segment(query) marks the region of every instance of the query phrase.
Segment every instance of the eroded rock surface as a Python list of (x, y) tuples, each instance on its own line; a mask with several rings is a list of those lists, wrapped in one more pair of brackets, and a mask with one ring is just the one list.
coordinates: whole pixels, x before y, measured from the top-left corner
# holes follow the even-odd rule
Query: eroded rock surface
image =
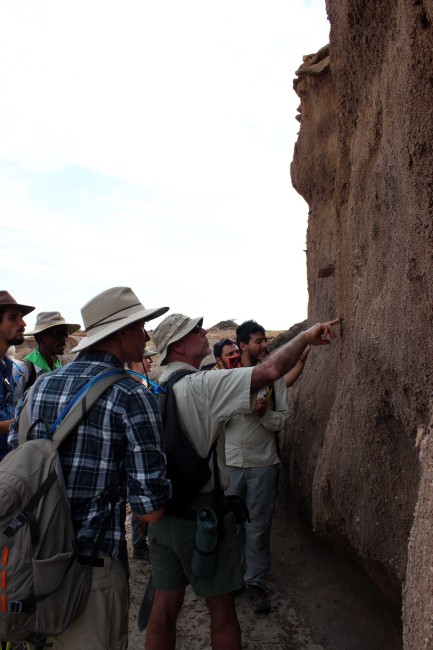
[[(409, 540), (420, 480), (419, 449), (416, 445), (417, 432), (428, 429), (429, 403), (433, 385), (433, 176), (433, 0), (407, 0), (327, 0), (327, 7), (331, 25), (330, 46), (307, 58), (298, 71), (294, 86), (300, 98), (300, 131), (291, 168), (293, 185), (309, 204), (307, 259), (309, 291), (309, 323), (334, 317), (343, 318), (340, 341), (323, 350), (311, 351), (307, 370), (292, 395), (292, 421), (284, 442), (285, 478), (300, 509), (307, 515), (316, 531), (357, 561), (398, 608), (405, 579)], [(412, 576), (429, 570), (430, 603), (431, 613), (431, 568), (422, 549), (428, 529), (431, 535), (432, 509), (428, 511), (426, 485), (432, 481), (431, 466), (426, 461), (422, 513), (419, 508), (416, 525), (421, 529), (411, 536)], [(405, 591), (407, 639), (420, 622), (413, 612), (415, 601), (409, 593), (416, 587), (414, 578)], [(427, 645), (407, 644), (407, 648), (433, 648), (431, 637)]]

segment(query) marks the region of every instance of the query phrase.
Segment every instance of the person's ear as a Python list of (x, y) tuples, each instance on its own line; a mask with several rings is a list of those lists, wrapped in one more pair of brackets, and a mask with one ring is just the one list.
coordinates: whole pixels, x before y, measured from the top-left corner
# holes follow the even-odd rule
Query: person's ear
[(181, 342), (182, 341), (178, 341), (171, 344), (171, 349), (177, 353), (178, 354), (183, 354), (184, 352), (184, 347)]
[(242, 352), (247, 349), (248, 345), (246, 343), (242, 342), (240, 342), (240, 351)]

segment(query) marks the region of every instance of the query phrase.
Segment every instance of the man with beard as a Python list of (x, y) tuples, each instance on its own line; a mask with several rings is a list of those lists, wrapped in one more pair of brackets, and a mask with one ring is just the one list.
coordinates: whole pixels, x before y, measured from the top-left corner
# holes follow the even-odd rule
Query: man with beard
[[(150, 523), (148, 535), (155, 592), (153, 605), (146, 631), (146, 650), (173, 650), (176, 646), (176, 622), (183, 603), (186, 585), (190, 584), (196, 595), (204, 598), (210, 613), (211, 645), (213, 650), (238, 650), (241, 646), (240, 629), (234, 602), (234, 592), (244, 584), (236, 542), (236, 533), (231, 513), (219, 520), (225, 534), (218, 541), (215, 566), (211, 577), (194, 573), (192, 561), (198, 514), (212, 508), (215, 485), (213, 471), (217, 469), (222, 487), (226, 488), (228, 484), (224, 454), (224, 427), (228, 418), (253, 410), (258, 392), (290, 371), (296, 364), (308, 345), (323, 345), (336, 336), (332, 329), (339, 321), (317, 324), (298, 335), (257, 366), (214, 372), (199, 372), (200, 364), (211, 352), (202, 317), (192, 318), (182, 314), (172, 314), (163, 320), (153, 332), (152, 339), (160, 355), (160, 365), (166, 367), (160, 378), (161, 385), (179, 371), (189, 372), (173, 384), (179, 424), (200, 457), (208, 458), (211, 477), (196, 496), (179, 510), (171, 511), (157, 523)], [(217, 453), (215, 459), (210, 451), (213, 447)]]
[[(227, 471), (230, 482), (226, 494), (240, 496), (245, 502), (249, 511), (250, 519), (239, 531), (239, 537), (241, 558), (244, 569), (244, 578), (254, 611), (263, 613), (270, 611), (270, 603), (266, 590), (266, 584), (270, 567), (270, 536), (272, 520), (276, 508), (278, 471), (280, 462), (278, 434), (286, 425), (289, 413), (288, 408), (286, 385), (291, 385), (302, 371), (304, 361), (310, 349), (307, 345), (297, 363), (286, 376), (268, 384), (259, 391), (253, 412), (238, 414), (231, 418), (226, 425), (226, 455)], [(241, 324), (236, 330), (237, 344), (241, 351), (241, 367), (254, 367), (262, 363), (269, 355), (268, 343), (264, 328), (252, 319)]]
[(15, 388), (13, 376), (13, 362), (6, 354), (9, 347), (22, 344), (24, 340), (25, 322), (22, 317), (34, 310), (33, 306), (18, 304), (16, 301), (7, 291), (3, 290), (0, 294), (0, 407), (0, 460), (8, 453), (7, 438), (10, 424), (13, 422), (14, 410), (14, 396)]
[(239, 348), (233, 340), (228, 337), (217, 342), (213, 347), (213, 352), (215, 357), (217, 369), (229, 369), (235, 367), (240, 359)]

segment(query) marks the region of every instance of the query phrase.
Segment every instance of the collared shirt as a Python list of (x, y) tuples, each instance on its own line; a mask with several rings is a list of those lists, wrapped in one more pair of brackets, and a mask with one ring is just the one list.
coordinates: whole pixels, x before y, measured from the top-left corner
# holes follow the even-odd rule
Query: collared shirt
[[(236, 414), (249, 411), (254, 407), (256, 396), (250, 394), (251, 375), (254, 368), (245, 368), (233, 370), (207, 371), (199, 371), (189, 364), (180, 362), (173, 362), (168, 364), (160, 378), (162, 384), (171, 374), (182, 369), (187, 369), (195, 372), (177, 381), (173, 386), (180, 423), (183, 429), (190, 439), (196, 450), (202, 457), (206, 457), (213, 443), (218, 437), (217, 450), (218, 463), (221, 476), (221, 483), (224, 488), (228, 486), (228, 479), (225, 467), (225, 440), (224, 425), (227, 419)], [(203, 487), (202, 492), (208, 492), (214, 488), (212, 479)], [(213, 464), (211, 459), (210, 467), (213, 472)]]
[[(14, 362), (14, 370), (15, 392), (14, 400), (15, 406), (24, 393), (26, 386), (30, 378), (30, 370), (28, 366), (23, 360), (19, 361), (18, 360)], [(38, 346), (37, 348), (23, 358), (29, 360), (34, 365), (35, 373), (35, 382), (42, 374), (62, 367), (62, 363), (60, 358), (56, 356), (53, 363), (53, 369), (51, 369), (40, 351)]]
[[(121, 490), (101, 548), (102, 553), (116, 558), (127, 564), (127, 551), (125, 537), (126, 488), (131, 509), (139, 514), (151, 513), (164, 505), (169, 500), (171, 485), (165, 474), (165, 456), (163, 451), (161, 418), (156, 398), (141, 384), (131, 377), (126, 377), (106, 391), (86, 415), (76, 429), (60, 447), (59, 452), (80, 553), (90, 554), (102, 523), (110, 512), (113, 492)], [(50, 427), (79, 389), (100, 372), (122, 366), (111, 354), (98, 351), (83, 351), (74, 361), (60, 369), (43, 375), (35, 388), (32, 403), (32, 420), (42, 417)], [(17, 415), (8, 440), (11, 447), (17, 446), (18, 420), (22, 404), (17, 406)], [(32, 438), (46, 437), (46, 429), (43, 423), (35, 426), (32, 432)]]
[(36, 372), (49, 372), (55, 369), (62, 367), (62, 362), (58, 356), (55, 357), (53, 361), (53, 368), (50, 367), (44, 357), (41, 353), (39, 347), (38, 347), (24, 357), (33, 363), (36, 367)]
[[(0, 421), (6, 421), (12, 419), (14, 416), (14, 399), (15, 385), (13, 377), (13, 362), (6, 355), (3, 360), (0, 360)], [(7, 443), (7, 435), (0, 435), (0, 460), (8, 453), (9, 449)]]
[[(274, 391), (274, 400), (268, 399), (268, 407), (264, 415), (260, 417), (255, 413), (238, 414), (229, 420), (226, 426), (226, 465), (246, 468), (268, 466), (280, 463), (276, 445), (275, 434), (286, 427), (289, 415), (286, 384), (283, 378), (274, 382), (272, 390)], [(266, 394), (266, 389), (261, 391), (262, 396)], [(273, 411), (273, 401), (276, 405)]]

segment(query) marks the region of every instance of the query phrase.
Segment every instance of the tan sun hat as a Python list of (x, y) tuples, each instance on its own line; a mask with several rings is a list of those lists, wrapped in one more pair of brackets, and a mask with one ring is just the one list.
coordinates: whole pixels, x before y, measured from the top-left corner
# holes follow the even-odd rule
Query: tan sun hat
[(71, 351), (78, 352), (91, 346), (117, 331), (142, 319), (148, 321), (158, 317), (167, 312), (169, 308), (165, 307), (146, 309), (138, 299), (130, 287), (115, 287), (102, 292), (86, 303), (81, 310), (83, 320), (87, 336)]
[(34, 329), (25, 333), (25, 336), (39, 334), (46, 330), (59, 326), (66, 327), (68, 334), (71, 334), (79, 330), (81, 326), (78, 324), (66, 323), (64, 318), (58, 311), (53, 311), (51, 312), (41, 312), (37, 314), (36, 323)]
[(33, 311), (36, 307), (21, 304), (17, 303), (15, 299), (11, 295), (10, 293), (5, 290), (0, 290), (0, 307), (16, 307), (20, 312), (22, 316), (24, 316)]
[(188, 334), (198, 325), (201, 327), (203, 323), (203, 317), (199, 317), (192, 319), (185, 315), (181, 314), (172, 314), (165, 318), (152, 333), (152, 339), (160, 355), (160, 365), (167, 365), (166, 357), (169, 346), (175, 342), (178, 341)]

